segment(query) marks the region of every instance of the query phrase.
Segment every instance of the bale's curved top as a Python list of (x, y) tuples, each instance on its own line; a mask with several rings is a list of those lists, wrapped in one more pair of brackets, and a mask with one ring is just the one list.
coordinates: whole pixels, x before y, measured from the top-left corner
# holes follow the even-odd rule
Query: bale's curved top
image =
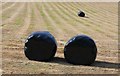
[(91, 64), (95, 61), (97, 52), (97, 48), (94, 41), (93, 40), (93, 39), (85, 35), (79, 35), (72, 37), (66, 44), (64, 50), (64, 54), (65, 58), (69, 63), (76, 64), (90, 65)]
[(78, 13), (78, 16), (83, 17), (85, 17), (85, 13), (84, 12), (80, 10)]
[(25, 54), (28, 59), (33, 60), (43, 61), (47, 61), (51, 60), (54, 56), (56, 52), (57, 44), (55, 38), (47, 31), (36, 31), (38, 32), (33, 32), (26, 40), (25, 44), (25, 48), (24, 51), (25, 49)]

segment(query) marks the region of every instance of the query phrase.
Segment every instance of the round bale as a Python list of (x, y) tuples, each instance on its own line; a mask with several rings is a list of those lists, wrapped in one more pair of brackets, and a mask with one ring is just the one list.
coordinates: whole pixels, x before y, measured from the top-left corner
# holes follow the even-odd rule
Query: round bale
[(47, 31), (36, 31), (38, 32), (34, 32), (26, 39), (25, 44), (24, 51), (25, 55), (29, 60), (42, 61), (50, 61), (54, 56), (56, 52), (57, 46), (57, 44), (55, 38)]
[(95, 42), (89, 37), (85, 35), (80, 35), (76, 36), (70, 39), (65, 46), (64, 51), (64, 56), (67, 62), (77, 65), (89, 65), (93, 63), (95, 61), (97, 52), (97, 48)]
[(83, 11), (79, 11), (78, 14), (78, 16), (83, 17), (85, 17), (85, 13)]

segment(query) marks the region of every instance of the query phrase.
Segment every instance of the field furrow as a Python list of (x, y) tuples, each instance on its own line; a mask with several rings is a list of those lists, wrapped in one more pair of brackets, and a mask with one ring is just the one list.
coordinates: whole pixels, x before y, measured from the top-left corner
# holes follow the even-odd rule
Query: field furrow
[[(110, 27), (114, 27), (115, 28), (114, 26), (111, 26), (113, 25), (117, 26), (115, 25), (117, 25), (117, 17), (116, 19), (117, 15), (117, 9), (111, 10), (114, 11), (115, 11), (115, 13), (111, 15), (111, 13), (105, 13), (109, 11), (110, 10), (103, 10), (102, 9), (104, 8), (104, 5), (103, 7), (101, 2), (101, 4), (97, 3), (99, 4), (95, 3), (97, 4), (96, 6), (93, 4), (92, 3), (88, 5), (87, 3), (85, 4), (84, 4), (81, 6), (77, 6), (79, 7), (83, 7), (84, 10), (88, 12), (89, 15), (92, 15), (91, 19), (92, 17), (94, 20), (101, 23), (101, 22), (104, 23), (110, 24), (108, 23), (113, 24), (110, 26)], [(111, 22), (111, 18), (113, 18), (115, 22), (113, 22), (115, 23)], [(101, 8), (98, 6), (97, 5), (101, 5)], [(91, 11), (87, 11), (87, 9), (88, 9)], [(94, 19), (95, 17), (98, 19)], [(86, 6), (87, 7), (84, 7), (82, 6)], [(115, 5), (116, 7), (118, 6), (116, 5)], [(101, 9), (102, 10), (102, 11), (100, 11)], [(108, 16), (113, 16), (111, 17)], [(87, 8), (88, 6), (89, 8)], [(80, 5), (80, 4), (79, 3), (79, 5)], [(108, 4), (108, 6), (109, 6), (109, 5)], [(96, 15), (96, 13), (97, 13), (97, 14)], [(104, 16), (103, 17), (103, 15), (104, 15)]]
[[(2, 48), (2, 63), (3, 74), (116, 74), (119, 72), (118, 67), (119, 66), (118, 55), (120, 53), (118, 50), (118, 16), (118, 5), (119, 4), (110, 2), (106, 3), (90, 2), (41, 2), (25, 2), (27, 3), (21, 2), (22, 3), (16, 2), (18, 3), (12, 2), (8, 2), (4, 3), (1, 3), (2, 7), (2, 35), (3, 35), (2, 39), (2, 43), (0, 43), (3, 47)], [(79, 34), (84, 34), (90, 36), (95, 42), (97, 46), (97, 56), (96, 60), (93, 64), (89, 66), (79, 65), (74, 65), (67, 63), (65, 59), (64, 58), (64, 47), (67, 41), (72, 37)], [(57, 51), (55, 55), (54, 60), (49, 62), (40, 62), (28, 60), (24, 53), (24, 47), (26, 38), (33, 32), (35, 32), (36, 31), (48, 31), (54, 36), (57, 41), (58, 45), (57, 46)], [(84, 13), (85, 11), (86, 17), (79, 17), (78, 15), (78, 11), (83, 9)]]
[[(52, 5), (48, 4), (50, 5), (46, 4), (47, 7), (45, 8), (51, 8), (47, 10), (51, 12), (51, 14), (54, 14), (53, 19), (54, 17), (54, 22), (55, 20), (57, 24), (58, 23), (60, 25), (59, 29), (60, 28), (64, 30), (63, 36), (64, 34), (65, 38), (60, 40), (65, 41), (66, 41), (68, 36), (69, 38), (70, 36), (75, 35), (76, 32), (77, 32), (78, 34), (78, 30), (75, 30), (75, 28), (73, 28), (69, 25), (66, 23), (67, 22), (63, 20), (60, 15), (55, 12), (54, 9), (56, 8), (52, 7), (50, 6)], [(72, 29), (74, 30), (72, 31), (76, 31), (75, 32), (71, 32), (71, 28)], [(71, 34), (71, 35), (67, 33), (70, 32), (72, 33)], [(68, 28), (69, 26), (69, 30)], [(54, 4), (53, 3), (53, 5), (54, 5)], [(66, 25), (63, 25), (64, 24)], [(62, 25), (62, 26), (61, 27), (61, 25)]]
[(16, 33), (18, 34), (16, 34), (18, 38), (21, 38), (26, 32), (29, 27), (31, 20), (31, 8), (30, 4), (27, 4), (27, 15), (24, 21), (25, 21), (23, 25), (24, 25), (24, 26), (20, 28), (20, 30)]
[[(76, 26), (76, 28), (81, 28), (87, 32), (84, 34), (87, 34), (93, 37), (96, 39), (98, 39), (94, 37), (96, 37), (94, 34), (95, 32), (99, 35), (97, 37), (100, 39), (104, 39), (103, 38), (104, 37), (101, 38), (101, 34), (102, 35), (104, 36), (101, 32), (97, 31), (97, 28), (93, 27), (94, 28), (90, 27), (94, 25), (89, 24), (91, 23), (85, 22), (85, 21), (82, 17), (82, 19), (77, 16), (77, 14), (73, 15), (71, 15), (72, 11), (68, 11), (68, 9), (63, 6), (63, 7), (59, 5), (61, 8), (66, 8), (64, 10), (65, 15), (66, 14), (67, 14), (70, 20), (69, 22), (71, 22), (75, 21), (73, 25), (74, 26)], [(105, 35), (104, 40), (105, 38), (109, 38), (107, 37)], [(88, 29), (85, 28), (90, 28)], [(60, 3), (59, 2), (59, 4), (60, 4)], [(62, 10), (63, 9), (61, 9), (61, 10)], [(94, 29), (95, 29), (95, 30), (94, 31)], [(98, 33), (99, 33), (100, 34), (98, 34)]]
[(15, 7), (13, 6), (17, 3), (14, 3), (12, 4), (6, 8), (4, 9), (3, 7), (2, 9), (3, 14), (5, 11), (13, 7)]
[[(43, 17), (42, 17), (37, 5), (34, 3), (33, 2), (33, 6), (34, 16), (34, 21), (35, 27), (35, 31), (47, 31), (47, 27), (44, 20), (43, 21)], [(39, 4), (40, 7), (42, 7), (42, 4)]]
[(45, 9), (45, 5), (44, 3), (42, 10), (43, 8), (43, 12), (46, 16), (48, 20), (51, 24), (51, 26), (54, 30), (54, 32), (53, 33), (57, 40), (60, 41), (60, 40), (65, 38), (65, 36), (61, 34), (64, 34), (64, 31), (60, 28), (59, 27), (61, 26), (57, 25), (57, 24), (49, 13), (48, 14), (46, 7)]
[[(68, 22), (66, 18), (68, 16), (66, 15), (62, 12), (60, 10), (55, 4), (54, 2), (54, 4), (50, 3), (52, 10), (53, 8), (52, 12), (53, 10), (59, 19), (61, 25), (64, 24), (63, 30), (64, 29), (68, 35), (68, 31), (69, 32), (72, 34), (69, 36), (74, 36), (74, 35), (79, 33), (81, 31), (82, 32), (84, 30), (77, 30), (79, 29), (74, 27), (76, 26), (74, 26)], [(69, 30), (68, 28), (69, 26)]]
[[(7, 20), (3, 20), (3, 24), (5, 24), (9, 23), (13, 20), (18, 16), (20, 12), (23, 8), (25, 4), (24, 2), (20, 7), (20, 8), (16, 10), (14, 14), (6, 19)], [(4, 19), (4, 17), (2, 18)], [(4, 15), (3, 14), (3, 16), (4, 16)]]
[[(98, 13), (96, 14), (96, 11), (94, 11), (93, 6), (90, 6), (90, 5), (89, 6), (87, 4), (84, 4), (84, 5), (80, 4), (78, 5), (76, 4), (76, 7), (75, 4), (73, 4), (71, 2), (72, 6), (74, 6), (73, 8), (73, 11), (75, 9), (76, 13), (77, 11), (76, 10), (78, 10), (79, 9), (80, 10), (80, 8), (79, 7), (83, 7), (84, 6), (84, 10), (85, 10), (87, 16), (89, 16), (90, 19), (88, 20), (94, 23), (96, 26), (103, 27), (104, 29), (108, 29), (108, 32), (110, 30), (111, 32), (114, 32), (117, 33), (117, 31), (115, 30), (118, 27), (116, 25), (117, 25), (117, 22), (113, 24), (112, 22), (110, 23), (106, 21), (110, 21), (110, 20), (108, 20), (108, 18), (107, 19), (103, 19), (107, 17), (109, 17), (109, 19), (111, 19), (111, 17), (109, 17), (110, 15), (108, 16), (108, 14), (104, 12), (103, 12), (103, 15), (106, 15), (106, 16), (99, 15), (99, 10)], [(110, 25), (109, 29), (106, 25)], [(87, 9), (89, 9), (90, 11), (86, 11)], [(113, 14), (116, 15), (117, 14), (117, 10), (116, 13)], [(85, 7), (89, 7), (89, 8), (85, 8)], [(113, 16), (114, 17), (113, 19), (115, 18), (115, 16)], [(95, 8), (98, 9), (98, 7)], [(117, 19), (114, 20), (117, 21)], [(106, 23), (106, 24), (103, 24), (103, 23)], [(110, 28), (112, 28), (111, 30)], [(103, 25), (105, 25), (103, 26)], [(113, 27), (115, 27), (113, 28)], [(102, 24), (103, 24), (103, 25)], [(112, 30), (113, 29), (113, 30)], [(114, 30), (114, 31), (113, 31)]]
[[(19, 31), (20, 33), (19, 29), (23, 26), (23, 24), (26, 14), (26, 4), (23, 8), (23, 10), (22, 8), (19, 14), (20, 17), (15, 17), (13, 20), (6, 24), (3, 24), (3, 33), (2, 31), (3, 35), (3, 40), (12, 39), (18, 38), (16, 36)], [(8, 36), (11, 35), (10, 37)], [(16, 27), (15, 28), (15, 26), (16, 26)], [(16, 33), (16, 31), (17, 31), (17, 32)]]
[[(87, 20), (89, 19), (82, 19), (84, 20), (79, 20), (81, 21), (85, 24), (83, 25), (88, 25), (88, 28), (90, 25), (90, 28), (94, 30), (95, 28), (97, 32), (98, 30), (100, 33), (104, 33), (106, 35), (110, 35), (109, 34), (109, 29), (107, 33), (108, 33), (108, 34), (106, 34), (106, 30), (101, 30), (104, 28), (101, 28), (92, 22), (90, 21)], [(77, 16), (76, 12), (68, 9), (70, 13), (71, 13), (75, 14), (73, 16), (75, 17), (73, 18), (77, 20), (79, 18), (76, 18)], [(63, 5), (67, 5), (62, 7), (65, 7), (66, 11), (68, 7), (67, 4), (68, 6), (67, 2), (66, 4)], [(70, 8), (72, 8), (71, 6)], [(110, 31), (110, 33), (111, 33), (111, 32)]]
[[(101, 16), (101, 15), (96, 16), (92, 14), (92, 11), (91, 14), (90, 14), (87, 12), (87, 16), (91, 17), (89, 18), (89, 21), (94, 22), (90, 24), (92, 24), (99, 27), (98, 28), (103, 30), (97, 30), (97, 31), (100, 31), (101, 33), (104, 33), (106, 36), (111, 37), (111, 38), (116, 40), (118, 39), (117, 34), (118, 34), (118, 29), (117, 28), (118, 28), (118, 26), (116, 26), (117, 25), (117, 22), (115, 23), (116, 25), (114, 25), (110, 23), (108, 24), (103, 24), (103, 23), (108, 23), (106, 22), (108, 19), (104, 19), (104, 17), (102, 18), (104, 20), (104, 22), (101, 22), (101, 20), (99, 20), (99, 16)], [(108, 21), (114, 20), (111, 18), (111, 20)], [(82, 7), (82, 6), (78, 6), (78, 7)], [(86, 11), (88, 8), (86, 8)], [(100, 22), (97, 22), (97, 21), (100, 21)], [(96, 9), (98, 9), (98, 7)], [(115, 14), (117, 14), (117, 12)], [(106, 13), (103, 13), (106, 14)], [(105, 25), (108, 25), (108, 26)], [(117, 21), (117, 19), (116, 20)], [(96, 20), (98, 20), (96, 21)], [(110, 26), (108, 27), (108, 26)], [(77, 5), (77, 4), (76, 4)], [(75, 6), (75, 5), (74, 6)], [(85, 5), (84, 5), (85, 6)], [(85, 8), (84, 8), (85, 9)], [(91, 8), (92, 9), (92, 8)], [(73, 9), (74, 10), (74, 9)], [(77, 9), (76, 9), (77, 10)], [(90, 11), (89, 11), (90, 12)], [(117, 17), (116, 17), (117, 18)], [(110, 18), (109, 18), (110, 19)], [(114, 18), (115, 19), (115, 18)], [(112, 22), (113, 23), (113, 22)], [(112, 26), (112, 27), (111, 27)], [(117, 29), (117, 30), (116, 29)], [(107, 32), (106, 32), (107, 31)]]

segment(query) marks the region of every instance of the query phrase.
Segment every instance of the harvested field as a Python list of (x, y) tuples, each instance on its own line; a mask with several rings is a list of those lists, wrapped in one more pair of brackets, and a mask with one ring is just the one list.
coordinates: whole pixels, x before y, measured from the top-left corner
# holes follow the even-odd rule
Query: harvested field
[[(6, 3), (1, 3), (2, 7), (2, 19), (2, 36), (3, 34), (2, 40), (3, 40), (1, 45), (3, 46), (2, 51), (2, 66), (3, 74), (114, 74), (118, 73), (118, 64), (119, 66), (118, 57), (118, 45), (118, 3), (112, 2), (103, 3), (105, 2), (98, 3), (96, 2), (85, 3), (83, 2), (66, 2), (62, 3), (56, 2), (48, 2), (50, 3), (44, 2), (45, 3), (38, 2), (30, 3), (8, 2)], [(31, 61), (26, 58), (24, 54), (24, 42), (28, 35), (35, 31), (49, 31), (56, 38), (58, 45), (57, 54), (56, 52), (55, 58), (53, 61), (49, 62), (43, 62)], [(74, 65), (70, 64), (65, 61), (63, 51), (65, 43), (72, 37), (79, 34), (84, 34), (89, 36), (95, 40), (98, 50), (97, 58), (95, 63), (90, 66), (78, 65)], [(86, 13), (86, 17), (79, 17), (77, 14), (80, 9), (84, 11)]]

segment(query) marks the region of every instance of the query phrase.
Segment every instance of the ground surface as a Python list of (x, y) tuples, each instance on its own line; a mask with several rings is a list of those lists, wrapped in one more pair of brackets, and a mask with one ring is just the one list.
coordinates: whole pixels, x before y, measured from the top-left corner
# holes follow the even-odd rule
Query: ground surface
[[(3, 73), (6, 74), (58, 74), (116, 74), (118, 71), (118, 19), (118, 4), (116, 3), (70, 3), (66, 2), (68, 3), (1, 3), (0, 5), (2, 5), (2, 9), (0, 12), (0, 14), (2, 10), (2, 19), (3, 22), (1, 26), (2, 26), (3, 30), (2, 29), (3, 35), (3, 41), (2, 46), (3, 44), (2, 57), (2, 65)], [(42, 30), (47, 30), (52, 34), (54, 35), (58, 43), (58, 48), (57, 53), (54, 60), (50, 62), (41, 62), (31, 61), (26, 58), (24, 54), (24, 48), (23, 50), (25, 40), (30, 33), (34, 31), (44, 31)], [(84, 34), (89, 36), (94, 39), (98, 48), (98, 53), (97, 58), (95, 63), (90, 66), (77, 65), (73, 65), (68, 63), (64, 60), (63, 49), (65, 42), (77, 34)], [(86, 14), (86, 18), (78, 17), (77, 14), (79, 10), (83, 10)]]

